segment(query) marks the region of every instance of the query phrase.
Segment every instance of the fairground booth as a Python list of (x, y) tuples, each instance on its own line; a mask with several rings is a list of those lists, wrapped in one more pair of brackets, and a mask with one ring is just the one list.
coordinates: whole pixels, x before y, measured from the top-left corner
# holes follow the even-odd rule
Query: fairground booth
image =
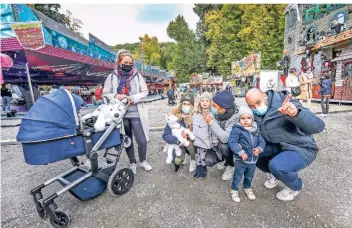
[[(41, 13), (23, 4), (1, 4), (1, 60), (11, 61), (8, 65), (2, 63), (1, 78), (2, 83), (11, 84), (13, 93), (15, 98), (12, 104), (13, 108), (19, 111), (26, 111), (29, 107), (25, 103), (33, 103), (37, 97), (44, 93), (60, 88), (64, 87), (81, 96), (89, 103), (89, 96), (99, 84), (103, 84), (107, 76), (115, 69), (116, 51), (93, 35), (89, 34), (88, 40), (67, 29), (63, 24), (58, 23)], [(144, 77), (150, 86), (150, 90), (163, 87), (162, 80), (167, 79), (168, 73), (155, 67), (146, 65), (136, 60), (135, 64), (137, 68)]]

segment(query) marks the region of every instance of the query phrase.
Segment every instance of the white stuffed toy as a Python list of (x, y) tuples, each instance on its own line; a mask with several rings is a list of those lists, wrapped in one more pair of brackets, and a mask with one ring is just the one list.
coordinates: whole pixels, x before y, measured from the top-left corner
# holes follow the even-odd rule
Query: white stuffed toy
[(120, 123), (122, 121), (123, 117), (127, 111), (127, 109), (126, 105), (122, 102), (110, 96), (110, 98), (106, 99), (103, 100), (106, 102), (110, 102), (101, 105), (92, 113), (86, 115), (82, 117), (82, 121), (84, 122), (89, 118), (93, 117), (97, 117), (97, 119), (94, 125), (95, 130), (97, 131), (101, 131), (105, 130), (106, 125), (112, 124), (112, 122)]
[(194, 134), (188, 129), (187, 129), (183, 127), (177, 122), (178, 118), (175, 116), (169, 113), (168, 112), (165, 116), (167, 123), (171, 129), (173, 137), (174, 135), (180, 143), (179, 145), (171, 144), (173, 145), (167, 144), (164, 148), (164, 152), (167, 148), (168, 157), (167, 155), (166, 163), (169, 164), (171, 163), (173, 158), (172, 157), (173, 150), (175, 150), (175, 152), (176, 156), (180, 156), (182, 155), (182, 151), (180, 147), (181, 146), (189, 147), (190, 143), (187, 139), (182, 137), (182, 132), (188, 135), (191, 140), (194, 140), (195, 138)]

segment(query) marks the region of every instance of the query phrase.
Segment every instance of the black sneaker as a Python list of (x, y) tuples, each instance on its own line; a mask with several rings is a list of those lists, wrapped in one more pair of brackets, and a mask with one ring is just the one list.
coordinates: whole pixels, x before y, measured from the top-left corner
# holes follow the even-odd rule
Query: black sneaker
[(197, 165), (196, 167), (196, 171), (193, 177), (194, 178), (198, 178), (196, 179), (201, 178), (201, 167), (203, 166)]
[(180, 168), (180, 165), (178, 165), (174, 164), (175, 170), (175, 172), (178, 172)]

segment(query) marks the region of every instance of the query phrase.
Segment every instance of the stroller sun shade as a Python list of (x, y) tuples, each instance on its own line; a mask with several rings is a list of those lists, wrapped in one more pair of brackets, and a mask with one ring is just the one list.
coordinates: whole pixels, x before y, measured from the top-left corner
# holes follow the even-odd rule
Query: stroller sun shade
[(77, 135), (76, 128), (78, 124), (77, 113), (84, 101), (79, 97), (73, 94), (69, 94), (66, 90), (60, 89), (51, 94), (49, 94), (39, 98), (28, 112), (26, 116), (23, 117), (17, 137), (17, 141), (24, 143), (57, 139)]

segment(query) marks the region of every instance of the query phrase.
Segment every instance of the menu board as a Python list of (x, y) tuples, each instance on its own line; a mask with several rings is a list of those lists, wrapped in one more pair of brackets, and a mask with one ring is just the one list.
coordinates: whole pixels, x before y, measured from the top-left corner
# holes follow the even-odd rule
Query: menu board
[(41, 22), (26, 22), (24, 23), (15, 23), (11, 25), (12, 28), (15, 33), (17, 38), (21, 45), (24, 49), (35, 50), (41, 49), (45, 46), (42, 28)]

